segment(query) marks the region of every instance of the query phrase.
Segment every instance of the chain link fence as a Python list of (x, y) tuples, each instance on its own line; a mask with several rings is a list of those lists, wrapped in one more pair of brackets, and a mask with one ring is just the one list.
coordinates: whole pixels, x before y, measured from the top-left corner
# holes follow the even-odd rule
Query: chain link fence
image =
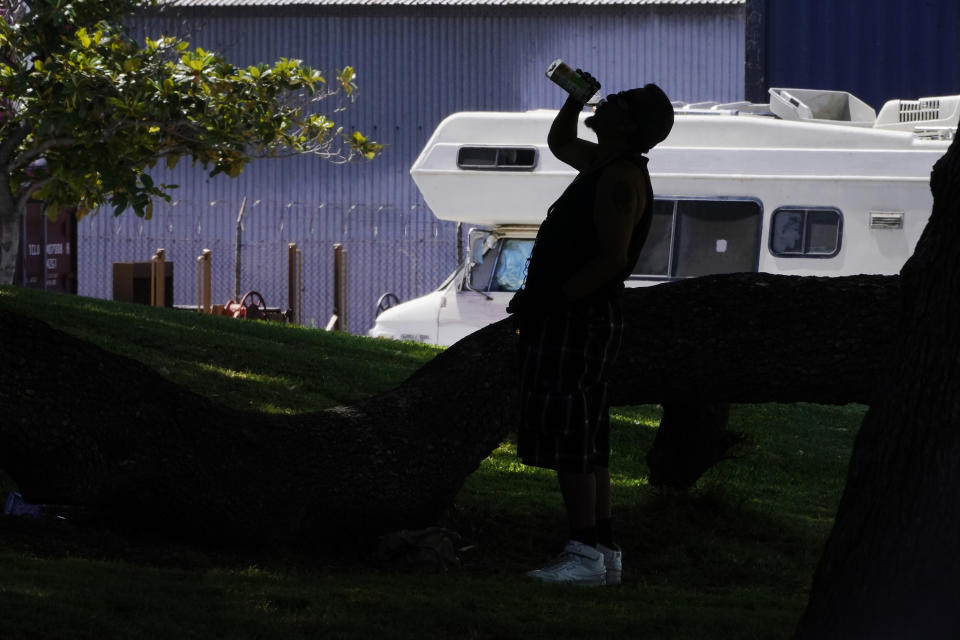
[[(424, 204), (410, 206), (262, 201), (248, 198), (240, 223), (240, 296), (251, 289), (261, 293), (269, 307), (288, 307), (288, 245), (295, 242), (302, 255), (302, 324), (324, 328), (333, 313), (334, 271), (333, 246), (339, 242), (347, 252), (347, 330), (363, 335), (375, 321), (377, 300), (384, 292), (394, 292), (402, 301), (432, 291), (455, 267), (457, 252), (456, 224), (436, 220)], [(82, 219), (78, 225), (78, 275), (80, 295), (112, 299), (112, 265), (116, 262), (147, 262), (158, 247), (166, 249), (167, 261), (174, 263), (174, 305), (188, 306), (197, 304), (197, 259), (206, 248), (212, 252), (211, 285), (213, 304), (221, 304), (234, 297), (237, 247), (237, 220), (243, 201), (222, 200), (202, 201), (180, 200), (156, 205), (152, 219), (145, 220), (128, 213), (115, 218), (106, 210)]]

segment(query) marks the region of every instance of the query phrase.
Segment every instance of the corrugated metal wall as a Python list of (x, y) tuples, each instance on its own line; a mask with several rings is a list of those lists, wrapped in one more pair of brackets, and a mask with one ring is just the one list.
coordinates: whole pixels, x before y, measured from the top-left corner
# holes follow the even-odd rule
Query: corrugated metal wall
[(286, 242), (297, 241), (304, 255), (304, 318), (322, 327), (332, 312), (332, 243), (341, 241), (349, 253), (349, 330), (362, 334), (373, 324), (375, 303), (382, 292), (393, 291), (404, 300), (430, 291), (456, 266), (455, 225), (434, 220), (407, 172), (435, 126), (447, 115), (457, 110), (522, 110), (560, 105), (562, 93), (543, 76), (547, 64), (557, 56), (591, 71), (612, 91), (657, 81), (674, 100), (742, 99), (744, 47), (743, 5), (731, 6), (517, 7), (324, 8), (296, 9), (182, 9), (140, 21), (137, 29), (155, 37), (162, 32), (188, 38), (194, 45), (217, 51), (239, 66), (293, 56), (324, 70), (350, 65), (357, 69), (360, 99), (340, 116), (343, 124), (390, 146), (375, 162), (336, 166), (312, 157), (256, 161), (237, 179), (206, 177), (202, 171), (185, 167), (153, 173), (156, 180), (179, 184), (173, 205), (158, 203), (153, 221), (143, 221), (128, 213), (115, 219), (107, 210), (79, 224), (79, 274), (81, 295), (111, 297), (111, 262), (145, 260), (162, 245), (175, 265), (175, 302), (182, 305), (195, 302), (195, 259), (204, 247), (214, 250), (214, 301), (225, 301), (233, 292), (235, 220), (243, 196), (248, 198), (244, 229), (242, 289), (259, 289), (270, 306), (286, 305)]
[(767, 54), (766, 80), (768, 86), (813, 88), (849, 91), (878, 110), (886, 100), (893, 98), (913, 98), (960, 93), (960, 1), (950, 0), (767, 0), (766, 12), (767, 28), (766, 44)]

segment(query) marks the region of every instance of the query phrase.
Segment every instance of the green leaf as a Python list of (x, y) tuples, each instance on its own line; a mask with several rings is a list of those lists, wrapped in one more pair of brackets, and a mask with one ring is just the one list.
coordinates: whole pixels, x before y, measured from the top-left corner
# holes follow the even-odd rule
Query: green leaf
[(343, 69), (338, 75), (338, 81), (348, 96), (351, 96), (357, 87), (353, 82), (356, 77), (356, 73), (352, 67), (348, 66)]
[(89, 49), (93, 41), (91, 37), (87, 34), (86, 28), (82, 28), (76, 31), (76, 36), (81, 45), (85, 49)]

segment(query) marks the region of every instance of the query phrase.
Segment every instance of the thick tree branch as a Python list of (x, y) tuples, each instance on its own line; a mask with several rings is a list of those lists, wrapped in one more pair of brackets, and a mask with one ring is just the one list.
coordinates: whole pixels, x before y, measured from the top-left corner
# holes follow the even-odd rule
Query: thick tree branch
[(49, 177), (32, 181), (16, 195), (15, 210), (21, 217), (25, 214), (27, 205), (33, 194), (46, 185), (53, 181), (53, 178)]
[(54, 137), (42, 141), (20, 153), (15, 160), (8, 165), (8, 171), (12, 172), (26, 167), (31, 163), (43, 156), (43, 154), (52, 149), (63, 146), (67, 146), (76, 142), (76, 138), (70, 137)]
[(30, 127), (24, 125), (13, 129), (12, 133), (7, 137), (0, 141), (0, 169), (5, 169), (4, 176), (8, 174), (11, 169), (11, 160), (15, 151), (19, 145), (30, 133)]
[[(10, 311), (0, 314), (8, 365), (0, 368), (0, 466), (16, 480), (29, 501), (92, 505), (155, 527), (201, 528), (213, 535), (292, 539), (384, 531), (433, 523), (451, 504), (462, 482), (514, 427), (516, 335), (509, 319), (486, 327), (439, 354), (397, 388), (356, 405), (300, 416), (255, 416), (220, 406), (166, 381), (142, 365), (108, 353)], [(628, 323), (622, 356), (612, 374), (610, 392), (614, 403), (807, 401), (833, 403), (867, 400), (893, 332), (884, 321), (897, 307), (897, 277), (802, 278), (757, 274), (710, 277), (627, 291), (625, 305)], [(65, 404), (49, 381), (69, 376), (77, 382), (76, 396)], [(57, 358), (40, 363), (31, 357), (31, 345), (41, 343)]]

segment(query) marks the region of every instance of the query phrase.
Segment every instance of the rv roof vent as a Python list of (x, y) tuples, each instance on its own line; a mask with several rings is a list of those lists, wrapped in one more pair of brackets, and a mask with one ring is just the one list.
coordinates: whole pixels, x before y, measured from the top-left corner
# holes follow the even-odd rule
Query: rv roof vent
[(928, 120), (938, 120), (940, 117), (940, 99), (922, 99), (920, 100), (901, 100), (899, 107), (899, 122), (904, 123), (908, 122), (910, 123)]
[(960, 120), (960, 96), (941, 96), (923, 98), (916, 100), (904, 100), (896, 99), (887, 101), (882, 108), (877, 118), (876, 127), (880, 128), (907, 131), (930, 130), (934, 128), (943, 127), (956, 129)]

